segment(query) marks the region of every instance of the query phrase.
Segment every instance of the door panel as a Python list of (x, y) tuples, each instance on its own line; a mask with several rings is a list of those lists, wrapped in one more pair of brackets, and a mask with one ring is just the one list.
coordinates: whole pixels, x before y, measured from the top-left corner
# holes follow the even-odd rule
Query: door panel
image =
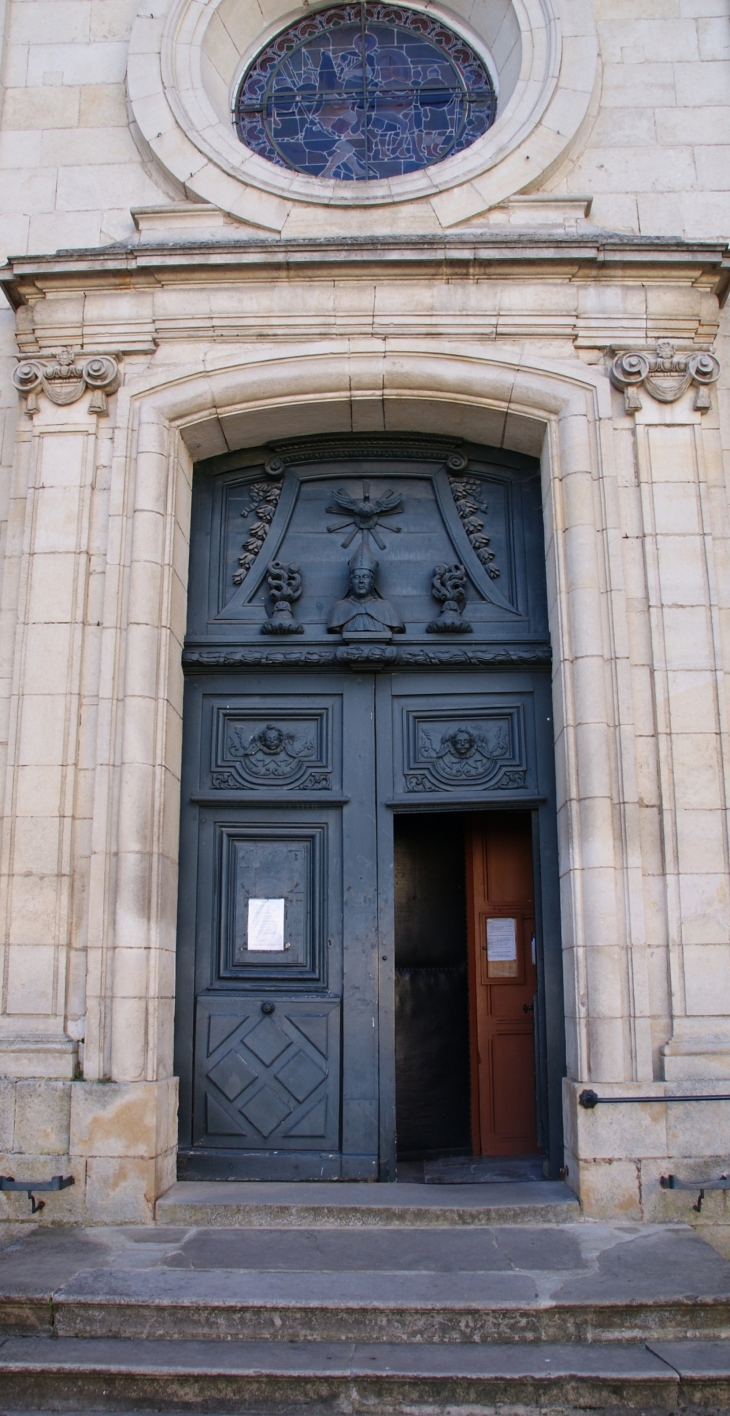
[(260, 1149), (270, 1145), (284, 1151), (317, 1148), (338, 1149), (339, 1075), (339, 1001), (291, 999), (274, 1004), (270, 997), (245, 1000), (203, 997), (198, 1000), (196, 1036), (200, 1062), (197, 1070), (194, 1144)]
[(520, 1032), (499, 1032), (491, 1038), (492, 1085), (495, 1135), (506, 1140), (516, 1140), (522, 1149), (535, 1149), (534, 1130), (535, 1105), (534, 1096), (535, 1089), (532, 1030), (527, 1037), (523, 1028)]
[[(322, 978), (324, 971), (323, 873), (327, 867), (327, 826), (223, 826), (219, 824), (219, 846), (215, 853), (221, 857), (221, 925), (219, 929), (218, 978), (253, 977), (262, 982), (264, 978), (304, 977)], [(256, 936), (252, 902), (268, 899), (283, 902), (281, 937)]]
[(537, 986), (535, 955), (531, 821), (526, 812), (496, 812), (473, 817), (467, 829), (467, 888), (472, 989), (472, 1033), (476, 1054), (473, 1067), (474, 1091), (472, 1111), (474, 1150), (484, 1155), (521, 1154), (537, 1150), (533, 1016)]
[(194, 954), (193, 994), (186, 1009), (179, 990), (177, 1045), (181, 1079), (189, 1078), (193, 1106), (181, 1104), (180, 1173), (188, 1179), (219, 1175), (274, 1179), (328, 1177), (374, 1178), (377, 1166), (377, 959), (373, 678), (345, 675), (249, 678), (243, 693), (240, 676), (190, 679), (186, 691), (186, 733), (193, 744), (186, 754), (180, 926), (182, 983), (189, 949)]
[[(448, 808), (448, 801), (478, 807), (492, 800), (531, 801), (540, 790), (537, 759), (535, 686), (532, 674), (492, 671), (453, 672), (446, 674), (393, 672), (378, 698), (384, 711), (386, 692), (391, 698), (392, 761), (390, 768), (389, 798), (407, 810), (422, 810), (427, 806)], [(470, 651), (459, 649), (466, 659)]]

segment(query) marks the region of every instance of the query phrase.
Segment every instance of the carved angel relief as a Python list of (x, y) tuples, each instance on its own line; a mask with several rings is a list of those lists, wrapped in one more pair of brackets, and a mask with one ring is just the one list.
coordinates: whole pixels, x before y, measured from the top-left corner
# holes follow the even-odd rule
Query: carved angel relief
[(430, 759), (437, 774), (449, 781), (461, 781), (481, 778), (491, 769), (495, 760), (505, 756), (509, 749), (508, 733), (505, 724), (499, 724), (489, 734), (476, 732), (466, 726), (460, 726), (442, 736), (436, 744), (432, 733), (422, 728), (419, 745), (422, 758)]
[(226, 771), (217, 771), (212, 774), (213, 787), (239, 790), (244, 787), (272, 785), (277, 787), (296, 786), (301, 789), (329, 789), (331, 785), (331, 773), (317, 764), (317, 750), (314, 738), (306, 729), (297, 731), (269, 722), (251, 734), (248, 726), (232, 721), (227, 726), (225, 748), (227, 758), (235, 761), (234, 767)]
[(447, 787), (524, 786), (525, 773), (515, 761), (509, 717), (491, 722), (461, 722), (431, 725), (422, 721), (415, 724), (415, 736), (410, 753), (410, 769), (404, 773), (407, 791), (439, 791)]

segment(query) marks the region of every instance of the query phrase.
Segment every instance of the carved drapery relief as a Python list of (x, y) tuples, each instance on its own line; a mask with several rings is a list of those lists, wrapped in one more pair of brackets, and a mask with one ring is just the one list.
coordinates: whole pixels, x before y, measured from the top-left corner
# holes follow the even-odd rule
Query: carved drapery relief
[(609, 376), (613, 385), (624, 393), (625, 412), (636, 412), (643, 407), (639, 390), (643, 389), (659, 402), (670, 403), (677, 401), (692, 385), (695, 389), (694, 408), (703, 412), (711, 407), (711, 385), (717, 381), (721, 368), (719, 360), (710, 352), (677, 353), (674, 343), (667, 340), (658, 340), (654, 353), (636, 350), (616, 353), (609, 368)]
[(116, 359), (109, 355), (94, 355), (83, 359), (74, 355), (70, 348), (62, 348), (54, 358), (22, 360), (13, 372), (13, 381), (17, 390), (26, 398), (25, 414), (31, 418), (38, 410), (38, 393), (42, 390), (52, 403), (60, 406), (69, 405), (77, 401), (88, 388), (92, 393), (88, 411), (104, 415), (107, 411), (107, 397), (116, 391), (121, 381), (121, 373)]
[(280, 482), (257, 482), (250, 485), (249, 492), (250, 506), (241, 512), (243, 518), (254, 517), (248, 531), (248, 535), (242, 547), (242, 552), (238, 559), (239, 569), (233, 574), (233, 583), (238, 586), (242, 583), (262, 548), (279, 502), (282, 487)]

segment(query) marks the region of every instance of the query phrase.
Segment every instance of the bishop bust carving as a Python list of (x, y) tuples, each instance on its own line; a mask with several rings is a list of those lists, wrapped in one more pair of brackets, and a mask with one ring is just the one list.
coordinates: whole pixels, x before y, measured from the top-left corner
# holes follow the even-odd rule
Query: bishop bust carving
[(386, 641), (392, 639), (392, 633), (404, 633), (405, 625), (397, 609), (386, 599), (381, 596), (375, 586), (375, 576), (379, 564), (369, 550), (363, 537), (360, 546), (349, 562), (349, 591), (345, 598), (336, 602), (330, 614), (327, 627), (330, 633), (341, 631), (344, 642), (373, 641)]

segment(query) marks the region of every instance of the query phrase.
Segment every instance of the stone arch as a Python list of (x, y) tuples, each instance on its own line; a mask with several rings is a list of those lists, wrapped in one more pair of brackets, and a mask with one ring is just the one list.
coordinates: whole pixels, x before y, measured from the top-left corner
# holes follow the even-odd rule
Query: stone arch
[[(268, 350), (208, 372), (192, 367), (161, 383), (152, 374), (120, 390), (111, 503), (122, 510), (107, 573), (118, 590), (107, 595), (109, 645), (99, 694), (109, 702), (107, 741), (99, 744), (95, 812), (99, 830), (96, 881), (107, 923), (110, 985), (88, 1000), (87, 1073), (129, 1083), (170, 1076), (172, 1063), (182, 673), (179, 655), (184, 632), (190, 479), (194, 458), (264, 442), (281, 433), (284, 409), (287, 433), (427, 427), (542, 456), (546, 553), (554, 668), (554, 695), (568, 1063), (571, 1076), (613, 1080), (651, 1075), (649, 1057), (626, 1000), (643, 992), (631, 970), (642, 967), (643, 954), (626, 947), (632, 871), (633, 820), (614, 830), (614, 812), (636, 812), (637, 788), (624, 758), (619, 792), (616, 775), (619, 725), (626, 729), (632, 716), (614, 624), (624, 612), (621, 558), (611, 554), (616, 514), (610, 439), (602, 434), (611, 412), (609, 384), (600, 371), (576, 362), (519, 361), (504, 353), (478, 349), (466, 356), (443, 347), (355, 351), (299, 345)], [(108, 862), (117, 862), (113, 885)]]

